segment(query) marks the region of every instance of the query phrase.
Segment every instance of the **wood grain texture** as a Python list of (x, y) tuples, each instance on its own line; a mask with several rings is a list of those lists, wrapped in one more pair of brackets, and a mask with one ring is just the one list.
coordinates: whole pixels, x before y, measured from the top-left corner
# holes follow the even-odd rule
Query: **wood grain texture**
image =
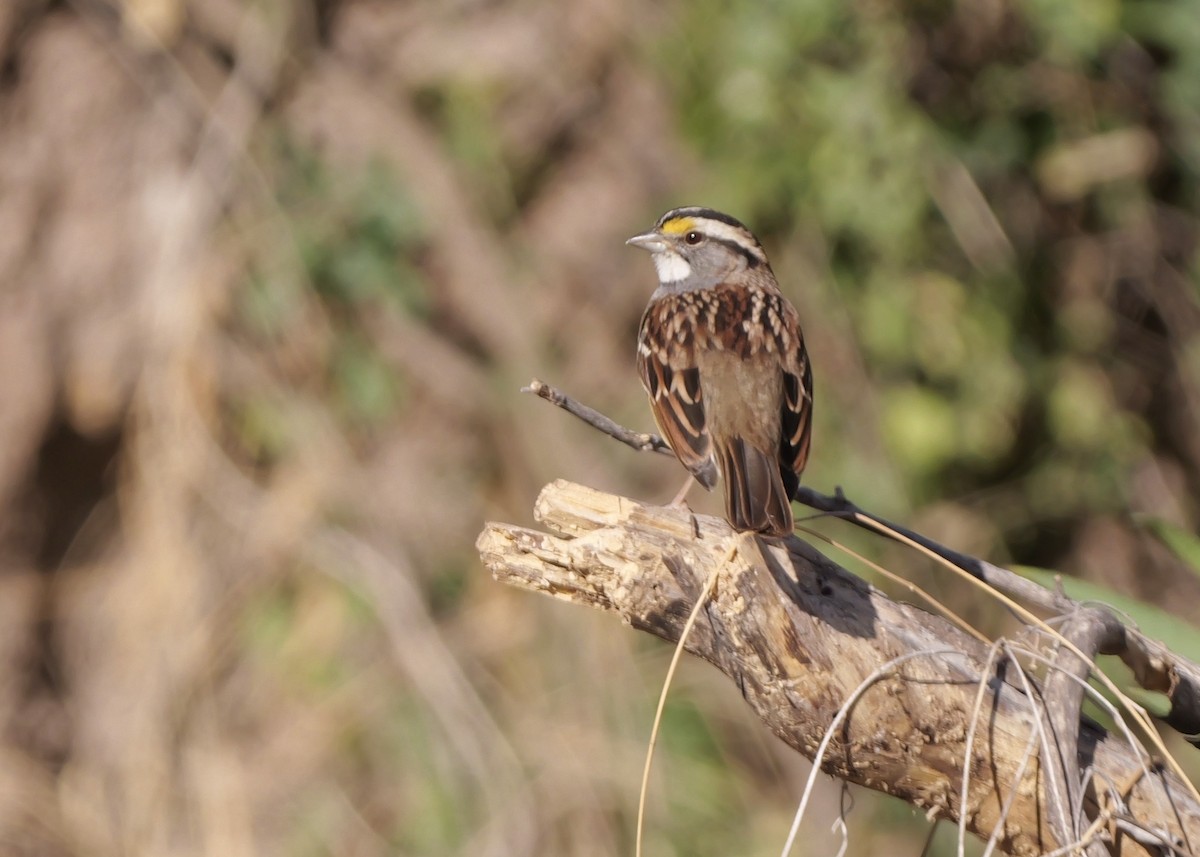
[[(844, 701), (875, 672), (884, 672), (859, 698), (820, 764), (826, 773), (896, 796), (939, 817), (956, 821), (965, 810), (967, 829), (984, 838), (991, 835), (1006, 801), (1013, 802), (999, 840), (1003, 852), (1021, 855), (1043, 854), (1062, 845), (1051, 819), (1067, 790), (1051, 781), (1036, 749), (1018, 779), (1034, 725), (1033, 709), (1019, 682), (1003, 670), (991, 669), (974, 738), (966, 808), (961, 805), (963, 762), (980, 677), (988, 663), (988, 648), (939, 617), (889, 599), (796, 538), (780, 542), (734, 533), (723, 521), (675, 508), (655, 507), (559, 480), (543, 489), (534, 512), (548, 532), (489, 522), (476, 543), (484, 563), (499, 581), (615, 613), (631, 626), (674, 642), (710, 572), (721, 571), (712, 600), (687, 643), (688, 651), (714, 664), (739, 686), (748, 704), (777, 736), (810, 759)], [(1104, 805), (1115, 811), (1109, 829), (1115, 854), (1153, 854), (1137, 843), (1140, 828), (1172, 839), (1194, 854), (1200, 839), (1200, 807), (1190, 800), (1182, 783), (1144, 763), (1125, 740), (1081, 718), (1073, 751), (1078, 770), (1095, 769), (1126, 795), (1122, 809), (1089, 785), (1083, 797), (1089, 818)], [(909, 656), (892, 670), (888, 663)]]

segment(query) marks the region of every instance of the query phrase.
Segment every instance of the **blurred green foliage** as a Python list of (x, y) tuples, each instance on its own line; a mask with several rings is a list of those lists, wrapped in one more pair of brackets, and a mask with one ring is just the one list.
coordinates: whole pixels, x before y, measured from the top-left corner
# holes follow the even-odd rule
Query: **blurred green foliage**
[(1144, 525), (1152, 532), (1173, 552), (1183, 561), (1191, 572), (1200, 575), (1200, 537), (1166, 521), (1151, 518), (1143, 521)]
[(372, 300), (386, 300), (419, 317), (428, 311), (426, 284), (413, 263), (424, 236), (420, 213), (403, 187), (383, 163), (375, 162), (352, 182), (332, 174), (329, 166), (295, 142), (280, 142), (277, 165), (284, 194), (280, 202), (286, 208), (308, 277), (318, 293), (334, 304), (353, 305)]
[[(254, 272), (242, 294), (242, 316), (252, 329), (269, 338), (280, 335), (280, 327), (293, 322), (310, 289), (316, 294), (334, 327), (327, 377), (342, 414), (351, 424), (364, 428), (380, 425), (404, 405), (405, 380), (360, 330), (362, 319), (383, 308), (419, 320), (427, 320), (431, 311), (427, 279), (419, 267), (425, 233), (421, 213), (402, 184), (382, 162), (376, 161), (349, 182), (314, 152), (287, 138), (277, 139), (271, 161), (279, 174), (280, 204), (286, 213), (301, 268)], [(283, 432), (260, 401), (245, 402), (242, 425), (249, 433), (245, 439), (250, 448), (268, 450), (279, 445)]]

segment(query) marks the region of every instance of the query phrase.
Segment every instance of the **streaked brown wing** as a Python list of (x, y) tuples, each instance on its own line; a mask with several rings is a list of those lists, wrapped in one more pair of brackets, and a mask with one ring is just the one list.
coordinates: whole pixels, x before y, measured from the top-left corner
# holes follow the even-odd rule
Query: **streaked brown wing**
[(692, 349), (663, 341), (656, 334), (664, 329), (647, 321), (660, 308), (652, 304), (643, 318), (637, 358), (638, 371), (648, 395), (656, 424), (678, 459), (706, 489), (713, 488), (717, 480), (717, 468), (713, 457), (711, 439), (706, 423), (699, 371), (692, 360), (682, 359), (693, 354)]
[(813, 382), (810, 362), (797, 324), (795, 341), (798, 347), (789, 355), (785, 355), (783, 381), (784, 393), (782, 402), (781, 417), (780, 467), (789, 496), (794, 496), (801, 474), (807, 463), (811, 441), (811, 428), (813, 397)]

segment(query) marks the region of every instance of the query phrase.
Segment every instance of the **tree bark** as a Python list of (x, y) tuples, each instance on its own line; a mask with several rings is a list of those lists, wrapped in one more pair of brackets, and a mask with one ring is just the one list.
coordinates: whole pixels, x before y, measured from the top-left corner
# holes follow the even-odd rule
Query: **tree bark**
[[(710, 574), (719, 573), (713, 595), (686, 643), (686, 650), (711, 662), (737, 683), (748, 703), (778, 737), (811, 759), (846, 700), (861, 690), (818, 764), (824, 772), (899, 797), (935, 817), (964, 822), (966, 829), (985, 839), (996, 833), (1000, 850), (1015, 855), (1044, 854), (1066, 845), (1064, 829), (1085, 840), (1077, 852), (1095, 852), (1101, 840), (1120, 855), (1161, 853), (1163, 843), (1196, 853), (1189, 843), (1200, 841), (1200, 810), (1182, 781), (1155, 766), (1130, 741), (1083, 718), (1076, 729), (1065, 729), (1039, 684), (1016, 668), (1015, 659), (989, 647), (938, 616), (891, 600), (798, 539), (765, 539), (733, 532), (724, 521), (675, 508), (651, 506), (559, 480), (543, 489), (534, 512), (551, 533), (489, 522), (476, 543), (482, 558), (497, 580), (615, 613), (632, 626), (674, 643)], [(1084, 783), (1066, 784), (1063, 771), (1095, 772)], [(1073, 818), (1072, 798), (1083, 801), (1083, 818)], [(1071, 747), (1059, 747), (1055, 735), (1069, 735)], [(962, 802), (964, 767), (969, 767), (965, 806)], [(1047, 754), (1070, 754), (1047, 765)], [(971, 764), (963, 765), (969, 743)]]

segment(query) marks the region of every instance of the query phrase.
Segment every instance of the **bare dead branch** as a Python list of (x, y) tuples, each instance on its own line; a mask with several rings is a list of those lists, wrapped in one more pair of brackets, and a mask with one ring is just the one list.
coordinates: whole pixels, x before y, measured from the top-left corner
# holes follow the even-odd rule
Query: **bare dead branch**
[[(1194, 736), (1200, 735), (1200, 666), (1146, 636), (1111, 610), (1081, 605), (1061, 591), (1052, 591), (1007, 569), (954, 550), (927, 537), (861, 509), (838, 491), (834, 497), (801, 485), (795, 499), (806, 506), (844, 519), (857, 526), (885, 535), (884, 529), (891, 529), (970, 573), (990, 586), (1050, 615), (1077, 615), (1086, 609), (1090, 618), (1089, 636), (1095, 639), (1097, 653), (1117, 655), (1130, 667), (1140, 687), (1167, 695), (1171, 708), (1164, 721), (1195, 744)], [(533, 393), (565, 410), (600, 431), (637, 450), (672, 455), (668, 444), (658, 435), (633, 432), (554, 387), (535, 378), (523, 391)]]
[[(687, 650), (713, 663), (737, 683), (748, 703), (780, 739), (812, 759), (827, 732), (831, 737), (818, 765), (828, 774), (900, 797), (938, 817), (964, 821), (965, 828), (985, 840), (995, 832), (998, 847), (1009, 854), (1043, 854), (1061, 848), (1082, 853), (1096, 841), (1120, 856), (1157, 853), (1156, 842), (1195, 842), (1200, 831), (1200, 807), (1175, 775), (1148, 769), (1147, 760), (1120, 735), (1111, 735), (1074, 711), (1074, 725), (1038, 739), (1039, 752), (1025, 752), (1039, 721), (1046, 722), (1037, 698), (1047, 691), (989, 656), (989, 647), (940, 618), (906, 604), (896, 604), (798, 539), (768, 540), (732, 532), (724, 521), (674, 508), (652, 506), (558, 481), (543, 490), (534, 511), (549, 533), (494, 523), (486, 526), (476, 547), (497, 580), (615, 613), (634, 627), (675, 642), (708, 574), (719, 568), (718, 583), (687, 644)], [(1059, 783), (1070, 773), (1057, 762), (1072, 747), (1075, 783), (1082, 768), (1094, 773), (1089, 782), (1129, 784), (1122, 802), (1109, 798), (1099, 786), (1082, 793), (1081, 823), (1056, 830), (1052, 818), (1074, 815), (1069, 793), (1050, 784), (1050, 764)], [(851, 705), (846, 702), (855, 688), (862, 688)]]

